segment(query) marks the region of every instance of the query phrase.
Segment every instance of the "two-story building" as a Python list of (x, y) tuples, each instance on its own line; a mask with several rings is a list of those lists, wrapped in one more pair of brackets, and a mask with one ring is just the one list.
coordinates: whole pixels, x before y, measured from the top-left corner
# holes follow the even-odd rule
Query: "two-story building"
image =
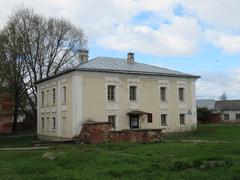
[(136, 62), (133, 53), (129, 53), (126, 59), (106, 57), (97, 57), (88, 61), (88, 51), (81, 51), (79, 55), (80, 64), (73, 68), (64, 71), (56, 75), (37, 82), (38, 96), (38, 135), (43, 136), (49, 136), (66, 138), (70, 138), (79, 135), (83, 123), (88, 121), (101, 122), (111, 122), (113, 130), (133, 129), (137, 128), (148, 129), (152, 129), (165, 128), (165, 130), (170, 132), (191, 130), (195, 128), (197, 124), (196, 111), (195, 86), (195, 82), (199, 76), (192, 75), (151, 65)]

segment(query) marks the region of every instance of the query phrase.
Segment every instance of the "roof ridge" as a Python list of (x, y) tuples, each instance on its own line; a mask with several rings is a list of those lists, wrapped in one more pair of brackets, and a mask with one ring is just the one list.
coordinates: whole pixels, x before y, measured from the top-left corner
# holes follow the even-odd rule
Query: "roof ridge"
[[(173, 72), (181, 73), (186, 75), (190, 75), (190, 73), (186, 73), (179, 71), (167, 68), (161, 66), (151, 65), (153, 64), (148, 64), (136, 61), (134, 63), (140, 64), (143, 65), (150, 66), (156, 68), (161, 68), (168, 71), (175, 71)], [(107, 56), (98, 56), (93, 59), (92, 60), (99, 58), (106, 58), (117, 59), (127, 61), (126, 59), (122, 58), (113, 57)]]

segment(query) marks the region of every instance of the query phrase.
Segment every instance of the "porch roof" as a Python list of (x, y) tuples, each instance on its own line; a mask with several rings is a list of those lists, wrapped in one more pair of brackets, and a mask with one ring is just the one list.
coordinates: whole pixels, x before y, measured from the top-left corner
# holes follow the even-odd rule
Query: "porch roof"
[(126, 114), (129, 115), (137, 115), (150, 114), (150, 113), (142, 111), (136, 110), (135, 111), (131, 111)]

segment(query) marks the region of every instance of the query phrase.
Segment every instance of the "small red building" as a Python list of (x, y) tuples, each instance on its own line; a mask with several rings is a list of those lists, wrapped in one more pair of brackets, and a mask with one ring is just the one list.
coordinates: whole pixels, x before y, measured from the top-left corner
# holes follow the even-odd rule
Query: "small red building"
[(1, 92), (0, 90), (0, 134), (9, 133), (13, 132), (12, 131), (12, 124), (11, 120), (13, 115), (13, 102), (12, 98), (10, 94), (6, 92)]

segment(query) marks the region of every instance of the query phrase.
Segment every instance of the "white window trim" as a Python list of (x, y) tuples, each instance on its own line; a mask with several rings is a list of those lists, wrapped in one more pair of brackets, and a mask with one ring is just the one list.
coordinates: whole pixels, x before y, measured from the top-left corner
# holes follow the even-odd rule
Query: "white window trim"
[[(118, 103), (119, 99), (119, 94), (118, 96), (119, 89), (119, 85), (120, 81), (119, 78), (115, 77), (106, 77), (105, 80), (105, 98), (107, 103)], [(115, 86), (115, 99), (114, 101), (110, 100), (108, 100), (108, 86), (111, 85)]]
[[(139, 92), (140, 88), (139, 89), (139, 84), (128, 84), (128, 102), (131, 103), (139, 103), (140, 97), (139, 93), (140, 94)], [(136, 88), (136, 100), (130, 100), (130, 86), (135, 86)]]
[[(178, 100), (176, 100), (180, 103), (186, 103), (187, 94), (186, 90), (187, 92), (187, 82), (185, 81), (177, 81), (177, 96)], [(184, 88), (184, 92), (183, 97), (184, 95), (183, 99), (185, 100), (181, 101), (179, 98), (179, 88)]]
[[(138, 104), (140, 100), (140, 79), (133, 78), (129, 78), (127, 79), (128, 85), (128, 101), (129, 103), (133, 103)], [(136, 100), (130, 100), (130, 86), (136, 86)]]
[[(159, 80), (158, 82), (159, 84), (158, 89), (160, 101), (162, 103), (169, 103), (170, 92), (169, 81), (167, 80)], [(166, 101), (162, 101), (161, 98), (161, 93), (160, 88), (162, 87), (166, 87)]]

